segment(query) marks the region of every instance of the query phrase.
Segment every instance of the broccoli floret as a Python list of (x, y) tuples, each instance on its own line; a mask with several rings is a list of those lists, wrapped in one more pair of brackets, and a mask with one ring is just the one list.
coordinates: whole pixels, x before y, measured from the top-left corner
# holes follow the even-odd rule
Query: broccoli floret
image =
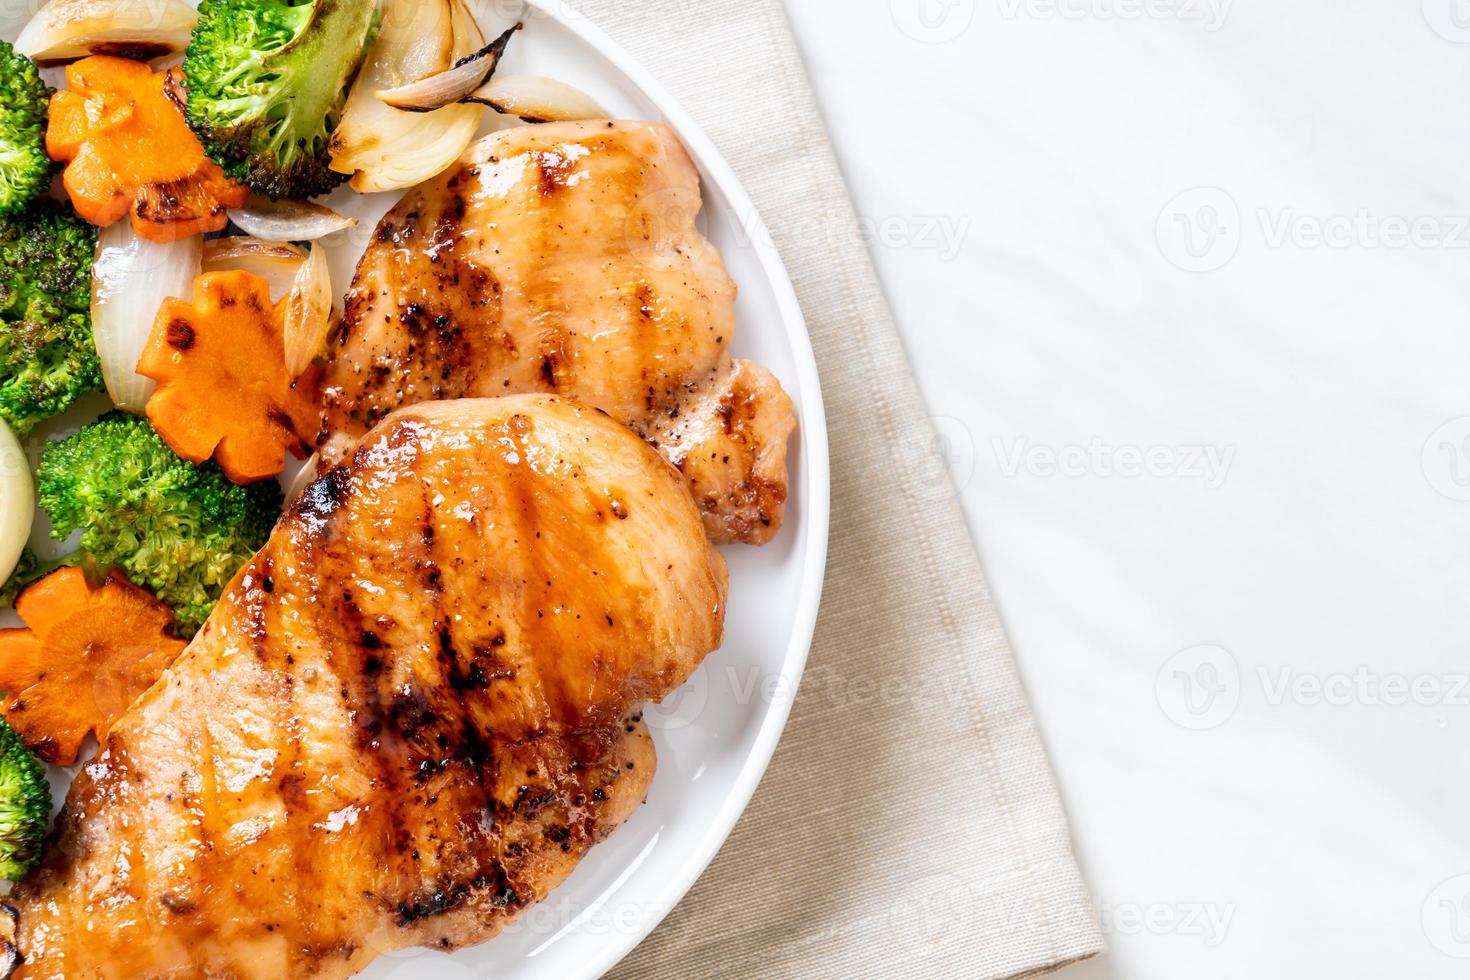
[(234, 179), (272, 197), (306, 198), (328, 192), (346, 177), (329, 170), (327, 144), (338, 123), (352, 81), (364, 55), (376, 22), (375, 0), (203, 0), (183, 65), (188, 90), (187, 119), (210, 156)]
[(41, 80), (36, 64), (25, 56), (16, 52), (10, 44), (0, 39), (0, 215), (13, 214), (49, 187), (53, 166), (43, 146), (49, 100), (53, 91)]
[(79, 561), (93, 562), (98, 569), (119, 568), (131, 582), (147, 587), (172, 608), (185, 637), (202, 623), (233, 576), (265, 542), (283, 506), (280, 486), (274, 480), (242, 487), (231, 483), (212, 461), (199, 466), (177, 456), (143, 418), (113, 411), (66, 439), (49, 444), (43, 452), (37, 478), (38, 500), (53, 524), (53, 536), (60, 540), (81, 529)]
[(42, 421), (65, 411), (82, 395), (103, 389), (101, 369), (93, 338), (90, 317), (91, 270), (97, 238), (96, 228), (49, 200), (39, 199), (21, 212), (0, 219), (0, 415), (21, 438)]
[(7, 722), (0, 718), (0, 879), (20, 880), (39, 863), (51, 808), (51, 794), (44, 767), (26, 747), (22, 738)]

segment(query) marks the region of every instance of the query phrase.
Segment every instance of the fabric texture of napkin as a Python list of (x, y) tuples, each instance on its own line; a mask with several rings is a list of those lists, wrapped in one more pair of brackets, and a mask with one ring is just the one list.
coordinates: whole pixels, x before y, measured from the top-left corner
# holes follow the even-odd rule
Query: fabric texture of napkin
[(609, 975), (618, 978), (929, 976), (992, 978), (1038, 975), (1098, 953), (1103, 945), (1091, 898), (1076, 866), (1058, 793), (1005, 637), (945, 469), (943, 455), (910, 372), (779, 0), (572, 0), (673, 92), (720, 147), (765, 217), (796, 286), (815, 348), (829, 418), (833, 511), (826, 587), (809, 664), (781, 744), (750, 806), (708, 871), (654, 933)]

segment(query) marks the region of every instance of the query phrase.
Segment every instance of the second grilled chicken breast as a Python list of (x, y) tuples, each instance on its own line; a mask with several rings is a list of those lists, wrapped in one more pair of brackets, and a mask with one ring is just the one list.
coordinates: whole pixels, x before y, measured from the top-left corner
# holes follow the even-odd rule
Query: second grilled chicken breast
[(408, 194), (382, 221), (360, 263), (322, 382), (325, 415), (319, 440), (325, 466), (352, 440), (399, 406), (431, 400), (537, 391), (564, 394), (601, 409), (649, 440), (686, 475), (713, 541), (763, 543), (776, 534), (787, 497), (786, 445), (796, 423), (790, 401), (773, 375), (756, 363), (731, 359), (736, 291), (719, 254), (694, 226), (701, 204), (698, 173), (674, 134), (661, 123), (596, 121), (520, 127), (492, 135), (473, 147), (462, 165)]
[(449, 949), (486, 940), (564, 879), (589, 848), (620, 825), (643, 798), (655, 768), (652, 742), (632, 712), (682, 683), (721, 638), (727, 581), (724, 561), (709, 543), (680, 475), (629, 430), (589, 408), (553, 396), (530, 396), (426, 404), (391, 415), (296, 501), (183, 655), (114, 727), (98, 755), (74, 782), (43, 865), (15, 889), (9, 948), (25, 978), (346, 977), (386, 952), (413, 945)]

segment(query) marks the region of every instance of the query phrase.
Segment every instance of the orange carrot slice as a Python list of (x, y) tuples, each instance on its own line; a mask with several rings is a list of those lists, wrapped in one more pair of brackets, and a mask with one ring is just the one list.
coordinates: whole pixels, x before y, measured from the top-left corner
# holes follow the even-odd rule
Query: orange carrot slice
[(226, 208), (243, 206), (249, 190), (229, 180), (205, 154), (199, 140), (189, 128), (177, 100), (182, 98), (179, 85), (167, 85), (167, 72), (154, 73), (143, 63), (110, 56), (93, 56), (76, 62), (65, 69), (69, 88), (52, 96), (46, 140), (48, 155), (67, 164), (62, 181), (77, 212), (94, 224), (105, 227), (130, 214), (133, 226), (141, 236), (161, 243), (223, 228), (227, 222)]
[(92, 731), (102, 742), (113, 724), (180, 654), (187, 644), (166, 632), (174, 619), (170, 608), (115, 573), (98, 588), (91, 588), (80, 568), (62, 568), (24, 590), (14, 606), (28, 628), (0, 630), (0, 689), (7, 693), (0, 712), (41, 759), (61, 765), (71, 765), (85, 736)]
[(170, 297), (160, 308), (137, 371), (159, 383), (146, 405), (146, 414), (161, 437), (182, 457), (198, 463), (214, 456), (224, 473), (235, 483), (251, 483), (277, 475), (284, 469), (286, 450), (303, 459), (309, 451), (307, 440), (319, 423), (309, 379), (294, 380), (285, 363), (284, 328), (286, 301), (273, 305), (267, 280), (243, 271), (210, 272), (195, 280), (192, 303)]

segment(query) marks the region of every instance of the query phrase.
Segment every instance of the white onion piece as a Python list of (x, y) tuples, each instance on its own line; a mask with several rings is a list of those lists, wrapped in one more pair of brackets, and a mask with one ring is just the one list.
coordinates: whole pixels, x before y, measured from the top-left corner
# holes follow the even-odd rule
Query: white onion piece
[(0, 419), (0, 581), (8, 579), (15, 568), (28, 538), (36, 511), (36, 501), (28, 460), (21, 445), (7, 424)]
[(332, 321), (333, 305), (333, 292), (326, 250), (313, 242), (309, 256), (298, 272), (286, 302), (284, 325), (285, 356), (287, 369), (293, 378), (298, 377), (308, 368), (324, 347)]
[(300, 497), (305, 490), (322, 474), (317, 473), (319, 465), (319, 453), (313, 453), (285, 486), (284, 495), (285, 502), (288, 506)]
[(307, 259), (307, 253), (293, 244), (266, 241), (248, 236), (232, 236), (205, 241), (202, 270), (206, 273), (221, 271), (244, 271), (260, 277), (270, 283), (272, 300), (279, 301), (290, 292), (298, 273)]
[(521, 75), (497, 75), (465, 99), (486, 105), (503, 114), (515, 116), (532, 123), (607, 118), (609, 114), (590, 95), (568, 84), (545, 77)]
[[(392, 55), (392, 75), (386, 87), (395, 87), (437, 74), (451, 68), (460, 55), (456, 54), (455, 18), (457, 3), (446, 0), (388, 0), (383, 6), (378, 38), (373, 52), (365, 61), (364, 66), (377, 54)], [(469, 53), (484, 45), (482, 39), (463, 53)], [(385, 47), (380, 47), (384, 33), (391, 37)]]
[(44, 65), (63, 63), (96, 54), (108, 54), (150, 60), (179, 54), (185, 49), (198, 16), (193, 6), (181, 0), (52, 0), (32, 17), (15, 41), (15, 49)]
[(203, 242), (198, 235), (161, 245), (135, 234), (129, 221), (119, 221), (101, 231), (93, 268), (91, 313), (94, 337), (106, 386), (112, 401), (120, 408), (141, 415), (156, 384), (135, 371), (162, 302), (168, 297), (189, 298), (201, 269)]
[[(374, 91), (400, 86), (449, 68), (457, 57), (482, 49), (485, 42), (472, 14), (461, 0), (386, 0), (379, 35), (355, 81), (340, 122), (329, 143), (332, 170), (352, 176), (351, 186), (361, 194), (402, 189), (430, 180), (458, 160), (473, 139), (485, 110), (476, 105), (453, 105), (428, 113), (412, 113), (391, 108), (376, 98)], [(426, 37), (442, 40), (443, 44), (424, 44)]]
[(374, 91), (375, 96), (390, 107), (412, 112), (430, 112), (458, 102), (485, 84), (493, 74), (512, 35), (524, 25), (517, 23), (487, 45), (461, 60), (449, 69), (398, 87)]
[(307, 201), (282, 200), (274, 201), (262, 196), (252, 195), (243, 208), (231, 209), (227, 212), (230, 220), (249, 235), (272, 242), (312, 241), (357, 225), (357, 219), (339, 214), (324, 206)]
[[(457, 62), (470, 56), (485, 46), (485, 38), (474, 13), (466, 0), (449, 0), (452, 34), (451, 57), (436, 70), (446, 70)], [(418, 77), (426, 77), (427, 73)]]

